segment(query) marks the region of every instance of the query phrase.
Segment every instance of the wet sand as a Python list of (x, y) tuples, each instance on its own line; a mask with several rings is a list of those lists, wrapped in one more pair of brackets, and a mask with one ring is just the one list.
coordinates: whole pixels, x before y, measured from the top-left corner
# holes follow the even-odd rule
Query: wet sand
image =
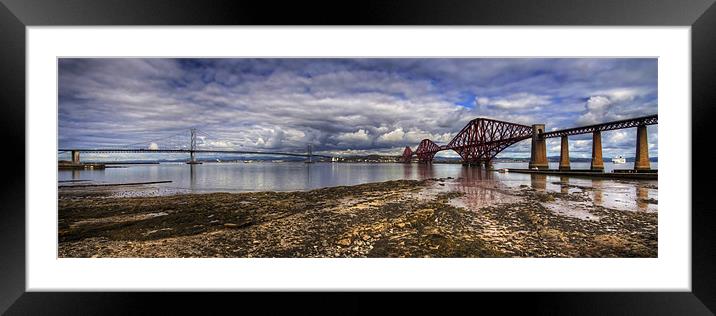
[[(499, 181), (483, 171), (465, 173), (456, 179), (403, 180), (293, 192), (222, 193), (133, 196), (116, 188), (62, 188), (59, 195), (58, 256), (65, 257), (657, 257), (657, 240), (656, 183), (624, 183), (623, 189), (611, 182), (605, 189), (599, 181), (564, 179), (549, 182), (547, 177), (537, 175), (528, 183)], [(150, 193), (159, 188), (146, 185), (145, 191)]]

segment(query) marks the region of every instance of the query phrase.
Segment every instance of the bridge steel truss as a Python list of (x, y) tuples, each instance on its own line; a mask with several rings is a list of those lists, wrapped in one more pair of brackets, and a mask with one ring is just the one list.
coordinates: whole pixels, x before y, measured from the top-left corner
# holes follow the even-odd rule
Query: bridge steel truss
[(513, 144), (531, 137), (533, 129), (529, 126), (495, 120), (482, 118), (471, 120), (449, 143), (445, 148), (455, 150), (462, 158), (464, 163), (478, 164), (484, 162), (488, 163), (500, 152)]
[(413, 153), (412, 149), (408, 146), (406, 146), (403, 152), (402, 157), (402, 161), (407, 163), (411, 162), (412, 157)]
[(549, 138), (567, 136), (612, 130), (629, 128), (641, 126), (658, 124), (658, 115), (653, 115), (629, 119), (616, 121), (573, 128), (549, 132), (540, 134), (541, 137), (545, 138)]
[(440, 146), (428, 139), (422, 140), (417, 148), (414, 152), (407, 146), (403, 152), (402, 159), (405, 162), (409, 162), (413, 154), (416, 155), (421, 163), (431, 162), (437, 152), (451, 149), (457, 152), (466, 163), (477, 163), (488, 162), (492, 159), (500, 152), (515, 143), (531, 137), (532, 135), (532, 127), (518, 124), (483, 118), (478, 118), (471, 121), (446, 145)]
[[(401, 157), (403, 162), (410, 162), (413, 155), (417, 156), (421, 163), (431, 162), (437, 152), (451, 149), (457, 152), (463, 160), (464, 163), (479, 164), (484, 162), (488, 163), (499, 153), (508, 147), (520, 141), (533, 137), (533, 128), (529, 126), (484, 118), (476, 118), (468, 123), (447, 145), (441, 146), (428, 139), (423, 139), (415, 151), (406, 146)], [(658, 114), (636, 118), (578, 127), (542, 133), (538, 135), (540, 139), (575, 135), (658, 124)]]
[(446, 149), (438, 145), (429, 139), (423, 139), (420, 143), (415, 152), (415, 153), (418, 158), (419, 162), (425, 163), (427, 162), (431, 162), (435, 154), (440, 151)]

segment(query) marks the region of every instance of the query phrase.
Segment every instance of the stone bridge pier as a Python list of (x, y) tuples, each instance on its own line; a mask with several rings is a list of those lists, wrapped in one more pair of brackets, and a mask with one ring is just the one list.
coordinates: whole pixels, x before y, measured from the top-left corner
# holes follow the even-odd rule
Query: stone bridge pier
[(648, 151), (647, 130), (646, 125), (641, 125), (637, 127), (636, 153), (635, 155), (634, 170), (650, 170), (650, 164)]
[[(559, 170), (571, 170), (570, 163), (568, 134), (554, 134), (551, 132), (544, 135), (545, 124), (533, 124), (532, 144), (529, 168), (548, 169), (548, 162), (546, 156), (546, 146), (545, 139), (551, 137), (561, 137), (560, 151)], [(639, 125), (637, 128), (636, 150), (634, 166), (634, 170), (638, 171), (643, 170), (650, 170), (650, 165), (648, 149), (649, 149), (647, 137), (647, 125)], [(603, 172), (605, 168), (603, 159), (601, 130), (592, 131), (592, 146), (590, 170), (596, 172)]]
[(601, 131), (594, 131), (593, 134), (591, 167), (589, 168), (593, 171), (604, 171), (604, 165), (602, 156)]
[(545, 129), (545, 124), (532, 124), (533, 131), (532, 135), (531, 152), (531, 156), (529, 164), (529, 169), (537, 168), (540, 169), (548, 169), (548, 163), (546, 153), (546, 141), (542, 134), (544, 133)]
[(559, 170), (570, 170), (569, 149), (568, 140), (568, 136), (565, 135), (561, 137), (560, 153), (560, 157)]

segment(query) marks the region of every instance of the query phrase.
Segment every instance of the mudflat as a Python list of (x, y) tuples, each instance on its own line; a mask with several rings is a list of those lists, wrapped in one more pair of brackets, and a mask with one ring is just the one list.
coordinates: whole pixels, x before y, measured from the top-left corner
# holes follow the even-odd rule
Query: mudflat
[(541, 191), (526, 187), (515, 188), (491, 187), (480, 193), (500, 196), (497, 202), (475, 205), (464, 202), (465, 192), (453, 188), (450, 184), (455, 179), (402, 180), (292, 192), (181, 194), (162, 196), (116, 197), (104, 189), (59, 189), (58, 257), (321, 257), (325, 258), (342, 257), (657, 257), (657, 213), (618, 210), (592, 205), (578, 217), (554, 211), (554, 202), (559, 201), (563, 207), (584, 202), (585, 194)]

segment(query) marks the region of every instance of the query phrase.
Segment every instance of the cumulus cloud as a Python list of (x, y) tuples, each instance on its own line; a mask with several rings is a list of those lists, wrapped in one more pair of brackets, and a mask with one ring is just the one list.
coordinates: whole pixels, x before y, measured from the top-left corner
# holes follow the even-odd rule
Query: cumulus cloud
[(615, 131), (611, 131), (609, 132), (610, 134), (608, 140), (609, 143), (620, 143), (628, 139), (629, 132), (618, 130)]
[(577, 124), (588, 125), (640, 116), (648, 115), (656, 113), (656, 105), (655, 100), (649, 97), (649, 90), (637, 88), (626, 88), (617, 88), (605, 91), (596, 91), (594, 95), (590, 96), (584, 104), (584, 111), (577, 120)]
[(607, 97), (603, 96), (593, 96), (588, 99), (586, 104), (585, 106), (587, 110), (587, 111), (594, 112), (602, 112), (606, 111), (613, 102)]
[(358, 131), (350, 133), (342, 133), (335, 137), (337, 139), (343, 142), (350, 143), (364, 143), (370, 141), (370, 138), (368, 132), (362, 129), (359, 129)]
[(378, 137), (378, 140), (382, 142), (392, 143), (403, 142), (405, 134), (402, 128), (398, 128), (394, 130), (386, 133)]

